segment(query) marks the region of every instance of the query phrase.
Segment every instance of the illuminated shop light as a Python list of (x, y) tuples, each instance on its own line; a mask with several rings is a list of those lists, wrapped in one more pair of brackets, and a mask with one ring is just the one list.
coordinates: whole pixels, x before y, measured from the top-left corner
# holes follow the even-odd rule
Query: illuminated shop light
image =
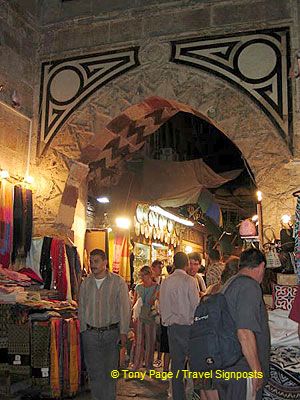
[(34, 178), (32, 176), (28, 175), (26, 175), (24, 179), (25, 182), (29, 184), (33, 184), (34, 180)]
[(0, 178), (2, 179), (6, 179), (10, 177), (9, 172), (6, 170), (1, 170), (0, 173)]
[(284, 215), (282, 215), (281, 220), (283, 224), (289, 224), (291, 221), (291, 216), (286, 214)]
[(97, 200), (99, 203), (104, 204), (110, 203), (110, 202), (109, 198), (104, 196), (105, 197), (98, 197)]
[(186, 226), (194, 226), (194, 223), (189, 220), (179, 217), (165, 210), (158, 206), (150, 206), (149, 209), (167, 218)]
[(258, 220), (258, 215), (253, 215), (252, 220), (253, 222), (257, 222)]
[(131, 224), (130, 219), (125, 217), (119, 217), (117, 218), (116, 219), (116, 224), (118, 228), (123, 229), (129, 229)]
[(263, 201), (262, 200), (262, 192), (261, 191), (257, 191), (256, 195), (257, 194), (258, 203), (259, 202)]
[(186, 247), (185, 245), (185, 253), (189, 254), (193, 252), (193, 248), (191, 246), (187, 245)]

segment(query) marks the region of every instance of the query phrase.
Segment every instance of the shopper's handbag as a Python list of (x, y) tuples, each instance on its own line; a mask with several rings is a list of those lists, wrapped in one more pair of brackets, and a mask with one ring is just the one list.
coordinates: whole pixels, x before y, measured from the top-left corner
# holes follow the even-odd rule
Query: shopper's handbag
[(150, 324), (154, 322), (154, 320), (151, 309), (151, 306), (147, 305), (148, 304), (143, 304), (141, 308), (140, 316), (139, 317), (140, 321), (146, 324)]
[(140, 317), (141, 311), (143, 304), (142, 298), (140, 297), (139, 297), (134, 305), (132, 309), (132, 316), (134, 321), (135, 321)]

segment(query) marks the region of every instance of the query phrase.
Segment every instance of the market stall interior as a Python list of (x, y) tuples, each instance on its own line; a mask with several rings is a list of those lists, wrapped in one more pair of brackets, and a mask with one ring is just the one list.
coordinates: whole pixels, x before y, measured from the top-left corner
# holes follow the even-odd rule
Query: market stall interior
[[(189, 114), (179, 113), (159, 128), (157, 132), (148, 138), (141, 150), (130, 157), (122, 157), (103, 184), (97, 163), (91, 166), (91, 176), (86, 209), (86, 224), (84, 254), (79, 251), (69, 237), (62, 235), (32, 237), (34, 198), (29, 184), (24, 185), (3, 176), (1, 180), (0, 218), (1, 222), (0, 253), (1, 264), (0, 273), (0, 395), (7, 396), (20, 392), (33, 391), (39, 395), (54, 398), (73, 396), (79, 392), (86, 382), (86, 374), (82, 368), (79, 329), (77, 310), (78, 291), (82, 276), (89, 273), (89, 253), (96, 248), (102, 248), (108, 255), (110, 269), (124, 278), (129, 286), (137, 282), (140, 268), (151, 263), (157, 259), (162, 261), (165, 267), (163, 273), (167, 275), (175, 253), (179, 250), (200, 253), (204, 267), (209, 250), (218, 248), (224, 256), (238, 253), (243, 246), (263, 245), (262, 240), (268, 241), (268, 266), (277, 272), (291, 273), (294, 278), (299, 261), (294, 259), (291, 229), (293, 221), (282, 218), (281, 247), (271, 229), (261, 233), (251, 218), (262, 205), (261, 200), (256, 198), (256, 187), (251, 171), (239, 150), (220, 132), (207, 122)], [(296, 226), (300, 220), (297, 212)], [(265, 293), (271, 290), (269, 285)]]
[[(130, 222), (130, 229), (126, 231), (128, 246), (121, 245), (127, 251), (128, 271), (130, 262), (130, 253), (134, 253), (134, 280), (137, 281), (138, 271), (141, 266), (150, 264), (156, 258), (163, 260), (165, 265), (170, 264), (175, 250), (199, 251), (204, 261), (209, 248), (220, 247), (222, 252), (228, 254), (238, 252), (243, 244), (238, 233), (238, 226), (240, 221), (256, 214), (256, 188), (254, 179), (250, 169), (237, 147), (223, 134), (208, 122), (190, 114), (180, 112), (171, 118), (146, 140), (141, 150), (132, 154), (130, 158), (124, 155), (104, 179), (97, 163), (92, 163), (89, 183), (88, 228), (109, 229), (108, 237), (118, 231), (115, 240), (116, 244), (125, 231), (116, 226), (116, 217), (125, 216)], [(119, 271), (114, 260), (114, 255), (110, 255), (114, 271)], [(128, 280), (128, 273), (123, 276)], [(185, 219), (190, 225), (184, 223)]]

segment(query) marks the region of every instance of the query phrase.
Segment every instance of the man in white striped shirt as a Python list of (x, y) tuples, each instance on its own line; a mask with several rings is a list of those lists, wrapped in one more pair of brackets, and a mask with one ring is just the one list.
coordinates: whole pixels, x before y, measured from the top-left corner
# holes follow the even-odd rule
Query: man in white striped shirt
[(110, 272), (107, 268), (107, 257), (104, 251), (95, 248), (90, 255), (91, 273), (82, 283), (80, 289), (79, 311), (80, 329), (82, 333), (83, 351), (88, 373), (90, 379), (91, 391), (93, 400), (114, 400), (116, 397), (116, 379), (111, 379), (111, 371), (118, 368), (119, 349), (118, 345), (120, 338), (123, 348), (126, 344), (127, 334), (129, 330), (130, 316), (130, 305), (127, 285), (123, 279), (118, 275)]

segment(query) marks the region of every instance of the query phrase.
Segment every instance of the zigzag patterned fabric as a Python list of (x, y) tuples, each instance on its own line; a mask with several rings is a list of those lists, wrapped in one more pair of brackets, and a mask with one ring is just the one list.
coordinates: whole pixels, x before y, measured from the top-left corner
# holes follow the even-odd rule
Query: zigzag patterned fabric
[(296, 268), (298, 277), (298, 281), (300, 284), (300, 197), (298, 197), (297, 202), (295, 214), (294, 236), (295, 238), (295, 258)]

